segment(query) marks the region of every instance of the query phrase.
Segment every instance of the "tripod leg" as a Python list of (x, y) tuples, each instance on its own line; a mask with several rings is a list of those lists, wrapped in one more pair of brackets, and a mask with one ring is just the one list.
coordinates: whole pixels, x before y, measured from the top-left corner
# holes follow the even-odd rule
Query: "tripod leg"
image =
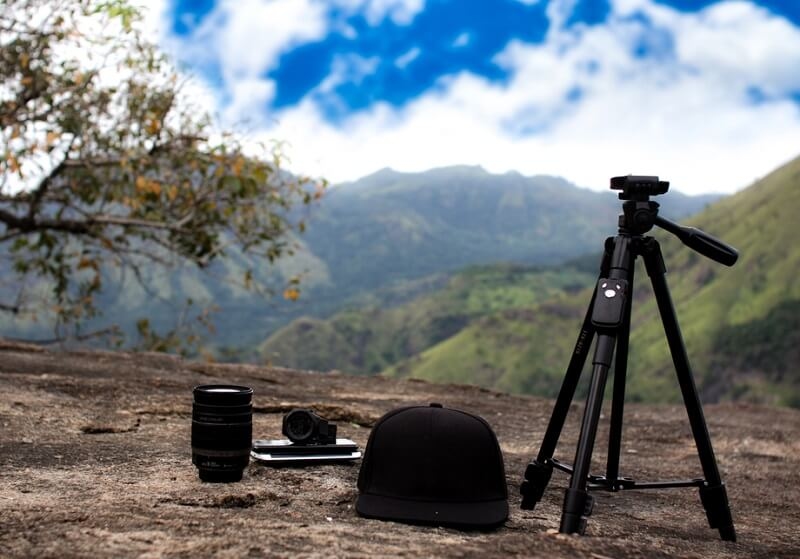
[(613, 251), (609, 267), (609, 279), (601, 278), (598, 284), (591, 320), (598, 332), (593, 361), (593, 370), (569, 487), (566, 491), (560, 527), (562, 533), (584, 533), (587, 518), (591, 513), (593, 500), (586, 490), (590, 471), (591, 461), (607, 378), (613, 356), (617, 335), (624, 324), (630, 304), (626, 302), (630, 263), (632, 262), (630, 236), (621, 234), (615, 238)]
[(561, 387), (541, 446), (536, 459), (527, 466), (520, 489), (522, 496), (521, 509), (532, 510), (541, 499), (552, 474), (552, 459), (582, 372), (591, 345), (595, 330), (591, 322), (592, 309), (597, 293), (595, 288)]
[[(541, 446), (536, 459), (530, 462), (526, 469), (520, 491), (522, 496), (521, 509), (532, 510), (542, 497), (553, 471), (552, 459), (572, 401), (595, 334), (595, 329), (591, 321), (592, 313), (597, 294), (597, 287), (595, 287), (561, 387)], [(611, 256), (614, 249), (614, 237), (608, 237), (604, 246), (604, 254), (600, 268), (600, 278), (608, 275)]]
[(570, 485), (566, 491), (560, 527), (561, 533), (584, 533), (586, 525), (586, 518), (591, 514), (593, 499), (586, 490), (592, 455), (603, 399), (608, 372), (614, 349), (615, 337), (607, 334), (600, 334), (598, 339), (593, 362), (594, 366), (591, 379), (590, 388), (583, 417)]
[[(607, 460), (606, 477), (612, 490), (616, 490), (619, 477), (619, 467), (621, 447), (627, 364), (632, 303), (626, 306), (623, 322), (617, 337), (612, 406), (610, 421), (609, 442)], [(628, 270), (628, 301), (632, 302), (634, 279), (635, 255), (631, 251)]]
[(718, 529), (722, 540), (735, 541), (736, 536), (725, 486), (721, 479), (699, 397), (665, 276), (666, 270), (659, 244), (653, 238), (648, 238), (643, 252), (646, 268), (651, 281), (674, 365), (704, 474), (705, 484), (700, 489), (700, 496), (711, 528)]

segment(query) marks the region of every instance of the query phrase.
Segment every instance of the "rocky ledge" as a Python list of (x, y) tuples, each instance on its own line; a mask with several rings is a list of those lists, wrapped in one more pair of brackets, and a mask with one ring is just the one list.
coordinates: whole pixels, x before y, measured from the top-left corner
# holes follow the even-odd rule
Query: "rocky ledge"
[[(797, 485), (800, 480), (800, 411), (730, 404), (707, 406), (705, 410), (717, 457), (730, 496), (739, 542), (721, 542), (716, 531), (709, 529), (695, 489), (598, 493), (586, 537), (557, 534), (566, 475), (556, 472), (542, 501), (533, 512), (520, 510), (518, 488), (525, 466), (538, 450), (553, 404), (549, 400), (509, 395), (473, 387), (296, 371), (256, 366), (208, 364), (161, 355), (100, 352), (53, 352), (18, 344), (0, 343), (0, 555), (7, 557), (140, 557), (381, 556), (666, 557), (800, 557), (800, 504)], [(201, 484), (190, 458), (191, 389), (194, 385), (221, 382), (245, 384), (254, 387), (254, 437), (278, 438), (282, 414), (296, 406), (311, 407), (339, 424), (339, 433), (365, 446), (371, 426), (385, 411), (407, 404), (437, 402), (476, 413), (487, 419), (497, 433), (505, 458), (511, 513), (505, 526), (493, 532), (465, 532), (444, 528), (413, 526), (360, 518), (354, 509), (359, 464), (273, 468), (251, 463), (241, 483)], [(701, 471), (683, 407), (630, 405), (626, 408), (622, 472), (637, 479), (674, 479), (699, 477)], [(574, 405), (557, 456), (570, 462), (576, 443), (580, 405)], [(602, 443), (595, 464), (600, 470), (605, 459)]]

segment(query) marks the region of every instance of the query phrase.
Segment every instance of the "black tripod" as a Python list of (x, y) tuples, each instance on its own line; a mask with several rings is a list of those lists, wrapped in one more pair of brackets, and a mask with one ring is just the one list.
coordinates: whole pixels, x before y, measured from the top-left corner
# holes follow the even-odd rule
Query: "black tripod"
[[(707, 257), (731, 267), (739, 257), (736, 250), (697, 229), (682, 226), (658, 216), (659, 204), (649, 199), (651, 195), (667, 193), (669, 183), (654, 177), (627, 176), (611, 178), (611, 189), (622, 190), (618, 197), (624, 201), (617, 236), (606, 240), (599, 281), (596, 286), (537, 458), (528, 465), (521, 488), (523, 509), (533, 509), (542, 496), (554, 468), (571, 473), (570, 485), (566, 491), (560, 527), (562, 533), (584, 533), (588, 516), (592, 512), (593, 499), (587, 489), (610, 490), (697, 487), (711, 528), (718, 529), (722, 540), (735, 541), (736, 537), (724, 483), (720, 476), (696, 387), (665, 277), (665, 267), (659, 244), (653, 237), (642, 236), (656, 225), (678, 236), (686, 245)], [(634, 271), (636, 256), (642, 256), (651, 281), (702, 467), (704, 477), (692, 480), (639, 482), (619, 476), (619, 467)], [(590, 385), (573, 466), (562, 463), (553, 456), (595, 333), (597, 337)], [(616, 344), (617, 350), (615, 367), (606, 476), (590, 475), (590, 466), (608, 373)]]

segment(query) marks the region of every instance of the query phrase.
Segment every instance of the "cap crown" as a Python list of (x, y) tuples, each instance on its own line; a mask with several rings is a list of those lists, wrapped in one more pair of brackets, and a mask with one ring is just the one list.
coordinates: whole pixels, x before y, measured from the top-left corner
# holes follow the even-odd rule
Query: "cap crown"
[(463, 411), (445, 408), (435, 405), (408, 407), (391, 411), (377, 422), (369, 438), (357, 485), (362, 494), (409, 501), (437, 503), (476, 503), (508, 499), (502, 455), (495, 435), (486, 421), (479, 417)]

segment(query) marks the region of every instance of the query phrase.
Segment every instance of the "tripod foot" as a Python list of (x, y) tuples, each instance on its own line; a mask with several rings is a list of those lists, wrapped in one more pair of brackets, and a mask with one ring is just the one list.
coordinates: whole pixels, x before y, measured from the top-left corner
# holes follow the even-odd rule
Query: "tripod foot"
[(535, 460), (529, 463), (524, 474), (524, 479), (520, 487), (520, 492), (522, 496), (521, 508), (525, 510), (533, 510), (535, 506), (541, 499), (552, 474), (553, 468), (552, 463), (541, 463)]
[(722, 540), (736, 542), (736, 534), (728, 501), (726, 489), (723, 482), (718, 485), (713, 486), (703, 485), (699, 490), (702, 503), (707, 515), (709, 526), (713, 529), (718, 529)]
[(570, 488), (566, 490), (560, 527), (559, 532), (569, 534), (578, 534), (583, 535), (585, 531), (587, 522), (587, 517), (591, 515), (594, 499), (588, 492)]

